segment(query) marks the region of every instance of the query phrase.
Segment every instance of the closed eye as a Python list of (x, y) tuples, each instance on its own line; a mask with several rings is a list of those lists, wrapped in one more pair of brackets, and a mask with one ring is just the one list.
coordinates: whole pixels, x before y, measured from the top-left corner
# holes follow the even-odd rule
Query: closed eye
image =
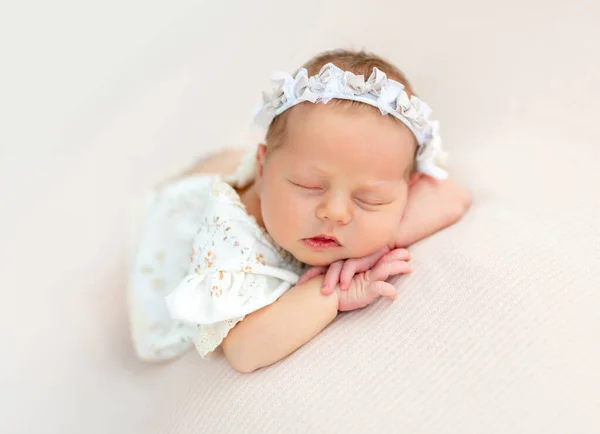
[(355, 199), (361, 204), (373, 207), (386, 205), (391, 203), (391, 201), (387, 202), (382, 201), (366, 200), (358, 198)]
[(323, 187), (301, 184), (297, 183), (290, 180), (288, 181), (295, 186), (303, 189), (312, 190), (321, 190), (322, 188)]

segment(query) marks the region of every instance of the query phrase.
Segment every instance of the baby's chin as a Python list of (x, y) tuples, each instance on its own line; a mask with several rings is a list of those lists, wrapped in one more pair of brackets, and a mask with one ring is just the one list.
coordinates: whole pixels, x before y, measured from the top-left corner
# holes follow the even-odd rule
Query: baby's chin
[(313, 252), (307, 251), (303, 249), (299, 249), (296, 251), (291, 251), (292, 255), (301, 262), (310, 266), (327, 266), (334, 262), (346, 258), (340, 253), (335, 253), (332, 251), (317, 251)]
[(296, 259), (305, 264), (312, 266), (328, 266), (337, 261), (351, 257), (341, 246), (330, 250), (320, 251), (311, 251), (304, 248), (299, 249), (296, 251), (291, 252)]
[[(289, 252), (301, 262), (310, 266), (328, 266), (337, 261), (353, 258), (361, 258), (369, 255), (381, 249), (373, 247), (367, 250), (360, 249), (359, 251), (342, 246), (328, 250), (317, 250), (313, 251), (303, 246), (299, 248)], [(386, 246), (384, 244), (381, 248)]]

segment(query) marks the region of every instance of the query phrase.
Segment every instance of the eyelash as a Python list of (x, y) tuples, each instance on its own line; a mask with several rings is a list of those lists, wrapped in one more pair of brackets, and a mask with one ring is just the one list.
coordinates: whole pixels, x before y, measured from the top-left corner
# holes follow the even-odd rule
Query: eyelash
[(356, 200), (359, 202), (360, 202), (360, 204), (372, 207), (383, 206), (381, 205), (386, 205), (386, 203), (376, 203), (364, 201), (360, 199), (357, 198)]
[(293, 185), (303, 189), (310, 190), (320, 190), (323, 188), (319, 187), (312, 187), (306, 186), (299, 184), (296, 183), (292, 181), (288, 181)]
[[(376, 207), (388, 204), (389, 203), (384, 203), (382, 202), (378, 203), (368, 202), (357, 198), (354, 199), (361, 205), (371, 207)], [(290, 180), (289, 182), (293, 185), (300, 188), (313, 191), (322, 190), (322, 188), (320, 187), (311, 187), (299, 184), (294, 182)]]

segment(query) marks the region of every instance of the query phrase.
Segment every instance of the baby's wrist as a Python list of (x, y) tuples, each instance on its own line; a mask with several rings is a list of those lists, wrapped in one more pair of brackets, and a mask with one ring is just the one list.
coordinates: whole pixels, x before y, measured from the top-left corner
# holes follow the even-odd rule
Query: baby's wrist
[(328, 297), (333, 297), (335, 300), (335, 304), (337, 308), (338, 312), (340, 309), (340, 293), (341, 289), (338, 282), (329, 295), (325, 295)]
[(307, 282), (302, 283), (302, 285), (310, 284), (309, 288), (313, 288), (319, 292), (321, 297), (327, 297), (331, 302), (331, 304), (335, 304), (337, 310), (339, 310), (340, 296), (340, 288), (338, 284), (328, 293), (323, 291), (323, 287), (325, 280), (325, 275), (319, 275), (312, 278)]
[(321, 295), (324, 297), (329, 297), (333, 299), (332, 304), (334, 300), (338, 311), (340, 310), (339, 306), (340, 302), (340, 295), (341, 289), (338, 282), (333, 289), (330, 288), (328, 292), (324, 290), (325, 275), (317, 276), (319, 287), (321, 290)]

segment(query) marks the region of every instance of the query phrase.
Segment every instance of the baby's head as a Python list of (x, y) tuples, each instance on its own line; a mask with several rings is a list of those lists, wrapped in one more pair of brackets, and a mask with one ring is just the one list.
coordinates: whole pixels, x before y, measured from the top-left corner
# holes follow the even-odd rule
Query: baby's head
[[(417, 180), (416, 161), (419, 140), (404, 121), (383, 112), (380, 108), (362, 102), (335, 97), (326, 103), (300, 102), (276, 115), (269, 124), (265, 144), (260, 145), (257, 152), (257, 173), (254, 187), (260, 203), (261, 219), (266, 229), (275, 241), (302, 262), (313, 265), (327, 265), (337, 260), (367, 255), (383, 247), (392, 241), (405, 211), (409, 186)], [(366, 77), (357, 81), (347, 74), (339, 82), (345, 86), (352, 85), (357, 96), (370, 91), (374, 95), (378, 95), (376, 75), (371, 76), (375, 68), (391, 79), (404, 85), (405, 99), (412, 97), (413, 92), (405, 76), (395, 67), (381, 58), (365, 52), (333, 51), (317, 56), (304, 65), (308, 77), (317, 76), (325, 65), (332, 63), (342, 70)], [(294, 93), (310, 100), (311, 96), (303, 92), (316, 89), (328, 80), (326, 72), (316, 82), (295, 78)], [(280, 107), (290, 101), (290, 96), (281, 91), (270, 99), (280, 99), (271, 105)], [(337, 242), (325, 240), (333, 237)], [(365, 83), (370, 76), (374, 79)]]

